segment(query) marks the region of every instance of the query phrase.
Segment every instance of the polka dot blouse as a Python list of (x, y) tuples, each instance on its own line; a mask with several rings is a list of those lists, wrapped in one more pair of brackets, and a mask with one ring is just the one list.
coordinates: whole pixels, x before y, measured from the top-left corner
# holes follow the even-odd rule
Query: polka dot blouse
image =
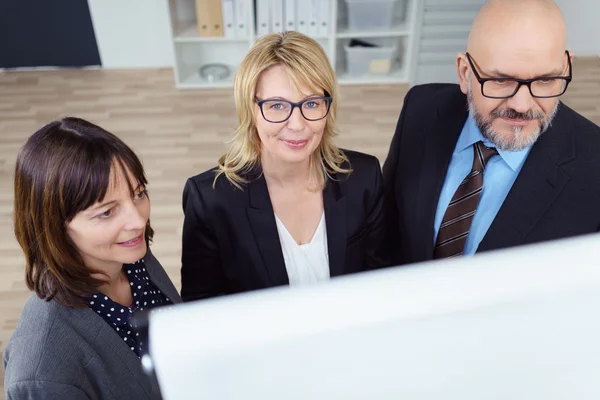
[(106, 295), (99, 293), (95, 294), (88, 300), (89, 308), (102, 317), (116, 332), (137, 356), (139, 357), (145, 344), (138, 340), (139, 334), (136, 330), (136, 327), (131, 324), (130, 320), (134, 312), (165, 305), (171, 304), (170, 299), (158, 289), (151, 281), (145, 267), (144, 260), (142, 259), (132, 264), (124, 264), (123, 267), (130, 283), (133, 300), (130, 306), (126, 307), (113, 301)]

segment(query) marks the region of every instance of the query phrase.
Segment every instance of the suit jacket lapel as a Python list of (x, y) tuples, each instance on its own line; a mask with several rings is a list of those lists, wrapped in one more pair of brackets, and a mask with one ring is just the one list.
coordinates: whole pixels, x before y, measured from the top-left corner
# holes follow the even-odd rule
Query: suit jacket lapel
[(330, 276), (338, 276), (344, 273), (346, 249), (347, 245), (347, 201), (345, 193), (346, 189), (346, 182), (341, 178), (336, 176), (335, 179), (342, 179), (339, 181), (328, 179), (323, 195), (325, 217), (329, 258)]
[(424, 121), (425, 125), (424, 133), (425, 137), (421, 166), (415, 164), (415, 174), (419, 174), (419, 180), (417, 194), (417, 208), (411, 226), (415, 226), (414, 243), (418, 259), (428, 260), (433, 258), (434, 242), (434, 220), (439, 198), (453, 152), (468, 115), (466, 107), (466, 96), (457, 89), (456, 94), (451, 100), (445, 102), (446, 106), (438, 111), (436, 119), (430, 122)]
[(552, 127), (542, 134), (528, 156), (514, 184), (484, 238), (478, 247), (478, 251), (482, 251), (523, 244), (527, 236), (542, 217), (571, 178), (562, 170), (561, 165), (575, 158), (575, 149), (574, 134), (570, 129), (571, 111), (561, 103), (561, 108), (556, 116)]
[(256, 265), (260, 265), (260, 270), (258, 271), (271, 286), (288, 285), (289, 281), (276, 224), (275, 217), (264, 176), (260, 175), (248, 184), (249, 202), (249, 206), (247, 209), (247, 216), (257, 245), (261, 256), (261, 260), (257, 260)]

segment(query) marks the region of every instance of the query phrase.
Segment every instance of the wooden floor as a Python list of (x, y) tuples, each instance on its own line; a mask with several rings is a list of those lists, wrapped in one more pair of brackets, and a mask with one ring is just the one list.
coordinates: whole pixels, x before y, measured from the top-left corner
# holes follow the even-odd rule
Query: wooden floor
[[(179, 91), (175, 89), (171, 69), (158, 70), (75, 70), (0, 73), (0, 354), (15, 327), (22, 307), (29, 294), (24, 283), (24, 261), (12, 231), (13, 171), (16, 154), (27, 137), (47, 122), (68, 115), (85, 118), (116, 134), (132, 147), (143, 160), (148, 176), (152, 208), (151, 219), (156, 232), (153, 251), (179, 289), (180, 285), (180, 238), (182, 223), (181, 194), (186, 178), (214, 166), (236, 126), (236, 118), (231, 90)], [(385, 86), (343, 86), (340, 103), (338, 144), (343, 147), (374, 154), (383, 162), (388, 148), (407, 87), (403, 85)], [(579, 59), (574, 62), (574, 81), (563, 99), (566, 103), (600, 125), (600, 59)], [(3, 398), (3, 372), (0, 367), (0, 399)]]

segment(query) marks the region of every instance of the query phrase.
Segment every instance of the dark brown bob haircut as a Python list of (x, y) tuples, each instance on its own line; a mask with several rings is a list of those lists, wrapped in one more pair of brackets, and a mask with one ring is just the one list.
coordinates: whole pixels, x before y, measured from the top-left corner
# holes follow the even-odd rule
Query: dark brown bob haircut
[[(128, 170), (137, 182), (128, 182), (132, 195), (139, 185), (146, 186), (147, 180), (140, 160), (126, 144), (114, 135), (83, 119), (69, 117), (48, 124), (33, 134), (25, 143), (17, 157), (14, 185), (14, 229), (17, 240), (23, 250), (26, 260), (26, 281), (28, 288), (36, 293), (41, 299), (52, 300), (69, 307), (79, 307), (86, 306), (85, 298), (97, 292), (97, 287), (106, 282), (91, 277), (94, 271), (86, 267), (78, 250), (67, 234), (67, 225), (78, 213), (103, 200), (108, 190), (112, 171), (118, 166), (127, 177)], [(154, 233), (148, 221), (145, 231), (145, 240), (148, 245)]]

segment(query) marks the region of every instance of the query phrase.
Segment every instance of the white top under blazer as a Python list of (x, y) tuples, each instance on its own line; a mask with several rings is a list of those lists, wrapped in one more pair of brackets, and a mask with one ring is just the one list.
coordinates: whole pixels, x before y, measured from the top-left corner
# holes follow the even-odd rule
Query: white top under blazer
[(298, 286), (311, 284), (330, 279), (330, 275), (327, 240), (325, 218), (324, 212), (310, 243), (300, 245), (299, 246), (280, 219), (275, 215), (279, 237), (290, 286)]

